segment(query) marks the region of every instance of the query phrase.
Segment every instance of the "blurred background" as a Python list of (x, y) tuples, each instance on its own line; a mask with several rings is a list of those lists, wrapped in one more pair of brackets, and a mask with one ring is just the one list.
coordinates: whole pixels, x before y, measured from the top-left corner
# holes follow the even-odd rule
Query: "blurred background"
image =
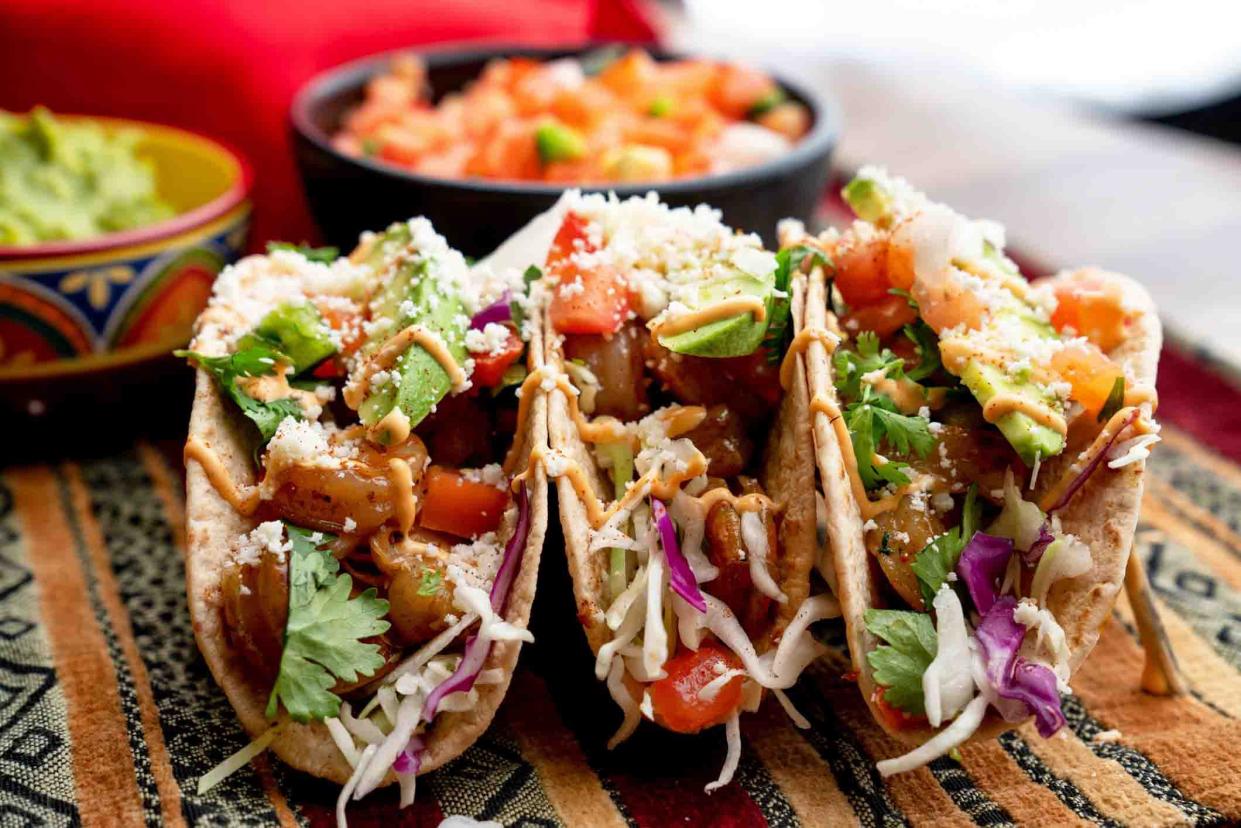
[(389, 49), (468, 41), (553, 45), (600, 41), (658, 44), (688, 53), (737, 58), (802, 83), (836, 102), (844, 124), (832, 162), (837, 177), (867, 162), (883, 164), (964, 213), (1003, 221), (1015, 252), (1034, 274), (1087, 263), (1130, 273), (1149, 286), (1173, 336), (1230, 362), (1241, 363), (1241, 303), (1230, 279), (1235, 241), (1241, 233), (1241, 29), (1234, 2), (1107, 0), (1095, 1), (878, 0), (852, 4), (817, 0), (438, 0), (434, 3), (382, 0), (359, 4), (313, 0), (236, 3), (136, 0), (84, 3), (67, 0), (0, 0), (0, 109), (23, 111), (42, 103), (57, 111), (132, 117), (187, 127), (238, 148), (254, 166), (252, 251), (271, 239), (315, 241), (317, 235), (293, 161), (287, 120), (292, 95), (313, 75), (343, 62)]

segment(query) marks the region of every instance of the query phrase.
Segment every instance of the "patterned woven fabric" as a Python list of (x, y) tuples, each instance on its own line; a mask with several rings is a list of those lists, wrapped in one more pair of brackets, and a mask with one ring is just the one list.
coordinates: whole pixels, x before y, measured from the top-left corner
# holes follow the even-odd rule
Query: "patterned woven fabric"
[[(709, 796), (701, 788), (718, 772), (724, 753), (722, 732), (686, 738), (647, 727), (613, 753), (603, 745), (620, 717), (592, 675), (555, 536), (549, 538), (533, 625), (537, 643), (527, 648), (507, 700), (490, 732), (456, 762), (421, 780), (415, 807), (397, 812), (394, 791), (383, 791), (349, 808), (351, 825), (436, 825), (445, 814), (465, 814), (510, 825), (1005, 825), (1009, 824), (1216, 825), (1241, 820), (1241, 467), (1225, 421), (1202, 419), (1206, 404), (1169, 396), (1163, 380), (1165, 439), (1153, 456), (1137, 550), (1148, 571), (1167, 630), (1193, 693), (1178, 699), (1150, 697), (1138, 688), (1143, 659), (1130, 609), (1124, 598), (1064, 704), (1069, 727), (1045, 741), (1028, 726), (963, 750), (961, 763), (945, 757), (926, 768), (883, 781), (873, 761), (899, 751), (873, 722), (856, 689), (828, 664), (817, 666), (789, 696), (813, 725), (800, 732), (772, 702), (743, 722), (744, 752), (735, 783)], [(261, 758), (203, 797), (194, 793), (198, 776), (248, 741), (195, 649), (183, 591), (183, 485), (177, 446), (140, 445), (118, 457), (0, 471), (0, 825), (332, 825), (336, 788)], [(1225, 397), (1236, 412), (1241, 391), (1184, 353), (1174, 353), (1177, 390), (1196, 386), (1212, 406)]]

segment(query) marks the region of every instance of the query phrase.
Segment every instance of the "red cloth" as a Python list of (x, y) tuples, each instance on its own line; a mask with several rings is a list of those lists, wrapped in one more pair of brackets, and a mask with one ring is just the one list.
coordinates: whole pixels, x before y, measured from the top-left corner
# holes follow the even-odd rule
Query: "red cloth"
[(201, 0), (170, 3), (163, 0), (0, 0), (0, 108), (21, 111), (42, 103), (55, 111), (132, 117), (185, 127), (220, 139), (244, 152), (256, 169), (254, 246), (272, 238), (298, 241), (316, 236), (292, 161), (286, 116), (293, 94), (311, 75), (342, 62), (393, 48), (466, 40), (539, 44), (575, 43), (592, 39), (651, 40), (654, 34), (633, 0), (369, 0), (364, 4), (327, 0), (270, 0), (224, 3)]

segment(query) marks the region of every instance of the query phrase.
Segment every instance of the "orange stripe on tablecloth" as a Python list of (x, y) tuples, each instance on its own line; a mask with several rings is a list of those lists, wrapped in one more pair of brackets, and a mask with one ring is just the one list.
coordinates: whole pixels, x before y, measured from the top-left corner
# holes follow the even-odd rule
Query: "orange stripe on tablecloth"
[(843, 825), (856, 822), (858, 818), (847, 798), (837, 785), (832, 771), (815, 749), (802, 738), (787, 716), (769, 701), (752, 717), (743, 720), (743, 734), (747, 744), (760, 760), (795, 812), (802, 825)]
[(138, 650), (128, 614), (123, 604), (113, 574), (103, 533), (92, 511), (89, 493), (76, 464), (65, 464), (64, 473), (70, 497), (94, 571), (98, 592), (132, 679), (142, 728), (150, 759), (152, 773), (160, 799), (161, 814), (165, 825), (183, 825), (180, 790), (172, 770), (171, 760), (164, 740), (157, 709), (145, 665)]
[[(1241, 671), (1219, 656), (1213, 646), (1205, 640), (1176, 612), (1156, 597), (1155, 604), (1183, 675), (1193, 689), (1206, 701), (1234, 717), (1241, 719)], [(1116, 607), (1120, 617), (1131, 625), (1136, 623), (1127, 597), (1122, 593)]]
[(1228, 478), (1231, 483), (1241, 487), (1241, 467), (1217, 454), (1206, 449), (1189, 435), (1178, 428), (1172, 427), (1164, 423), (1160, 434), (1163, 440), (1171, 447), (1190, 456), (1196, 465), (1202, 466), (1219, 475)]
[[(883, 781), (893, 802), (914, 825), (924, 823), (940, 826), (973, 826), (973, 821), (951, 799), (927, 767), (922, 767), (914, 771), (894, 775)], [(863, 702), (855, 685), (823, 681), (822, 686), (835, 713), (874, 761), (907, 753), (908, 748), (883, 731)]]
[(1098, 812), (1125, 825), (1162, 826), (1178, 825), (1184, 822), (1184, 815), (1174, 806), (1153, 796), (1115, 761), (1096, 756), (1091, 748), (1066, 729), (1048, 739), (1041, 738), (1032, 724), (1026, 724), (1018, 731), (1034, 754), (1039, 757), (1052, 773), (1070, 781), (1094, 806)]
[(1203, 534), (1213, 538), (1236, 555), (1241, 557), (1241, 535), (1234, 531), (1230, 526), (1208, 510), (1199, 505), (1183, 493), (1170, 484), (1151, 475), (1148, 482), (1147, 495), (1161, 499), (1164, 506), (1193, 525)]
[(1094, 824), (1078, 816), (1065, 806), (1052, 790), (1042, 785), (1034, 783), (995, 739), (966, 744), (961, 750), (963, 766), (973, 779), (977, 787), (998, 805), (1004, 808), (1018, 825), (1051, 824), (1053, 820), (1057, 826), (1081, 826)]
[(103, 636), (92, 611), (86, 579), (75, 551), (75, 541), (62, 508), (58, 484), (51, 470), (44, 466), (6, 471), (21, 524), (29, 564), (33, 572), (39, 598), (41, 621), (50, 643), (58, 679), (66, 704), (77, 804), (84, 825), (139, 824), (144, 820), (141, 799), (115, 672)]
[[(170, 469), (164, 455), (149, 444), (143, 443), (137, 447), (137, 454), (164, 509), (165, 521), (170, 528), (174, 544), (184, 558), (185, 550), (185, 520), (181, 478)], [(276, 813), (281, 825), (290, 828), (298, 823), (284, 794), (280, 789), (265, 756), (261, 755), (252, 761), (266, 796)]]
[(1089, 660), (1073, 678), (1073, 685), (1092, 715), (1108, 727), (1120, 730), (1122, 742), (1142, 752), (1188, 797), (1232, 817), (1241, 817), (1241, 733), (1241, 721), (1229, 719), (1190, 696), (1158, 697), (1142, 692), (1139, 683), (1143, 660), (1141, 648), (1122, 630), (1110, 624)]
[(519, 670), (515, 675), (499, 715), (509, 723), (522, 755), (536, 770), (544, 794), (555, 809), (562, 822), (567, 825), (625, 826), (625, 820), (598, 777), (590, 767), (575, 736), (563, 724), (542, 679), (527, 670)]
[(1148, 495), (1143, 502), (1142, 520), (1145, 525), (1158, 530), (1179, 544), (1188, 548), (1202, 564), (1234, 590), (1241, 592), (1241, 564), (1234, 553), (1221, 545), (1213, 538), (1199, 531), (1185, 519), (1169, 511), (1152, 496)]

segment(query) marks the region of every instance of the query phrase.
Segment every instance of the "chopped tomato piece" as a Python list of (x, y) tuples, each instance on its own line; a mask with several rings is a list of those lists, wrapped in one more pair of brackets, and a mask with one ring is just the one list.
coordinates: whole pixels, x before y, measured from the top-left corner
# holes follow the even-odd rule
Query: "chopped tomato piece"
[(858, 307), (852, 307), (842, 320), (845, 329), (852, 334), (864, 331), (873, 331), (882, 339), (901, 329), (904, 325), (912, 323), (917, 317), (917, 313), (910, 307), (906, 298), (902, 296), (889, 294), (886, 298), (875, 303)]
[(727, 681), (711, 699), (703, 699), (699, 694), (704, 687), (727, 671), (741, 668), (741, 661), (730, 651), (714, 642), (704, 642), (696, 652), (682, 646), (664, 665), (666, 677), (649, 684), (649, 690), (655, 719), (667, 729), (681, 733), (692, 733), (725, 722), (741, 705), (743, 676), (738, 675)]
[(756, 105), (773, 95), (778, 93), (779, 89), (771, 78), (762, 72), (748, 67), (732, 64), (725, 64), (716, 76), (716, 82), (710, 93), (711, 100), (720, 111), (732, 118), (744, 119)]
[(1051, 369), (1072, 386), (1071, 398), (1084, 406), (1083, 416), (1097, 417), (1104, 406), (1118, 378), (1123, 376), (1122, 370), (1096, 347), (1092, 345), (1071, 345), (1053, 355), (1051, 362)]
[(424, 478), (424, 491), (418, 517), (418, 525), (427, 529), (446, 532), (464, 538), (472, 538), (498, 529), (509, 500), (508, 490), (496, 487), (484, 482), (468, 480), (456, 470), (435, 466), (428, 469)]
[(622, 281), (612, 268), (602, 264), (583, 268), (574, 253), (594, 250), (586, 231), (588, 222), (578, 214), (568, 213), (548, 253), (547, 265), (548, 275), (558, 283), (548, 311), (556, 332), (582, 334), (611, 334), (619, 330), (629, 314), (629, 300)]
[(880, 715), (889, 727), (896, 730), (910, 729), (920, 727), (926, 724), (926, 718), (922, 716), (908, 713), (887, 703), (884, 697), (885, 687), (878, 687), (873, 694), (872, 699)]
[(836, 271), (835, 284), (847, 304), (854, 308), (879, 302), (888, 298), (891, 285), (888, 275), (888, 246), (885, 241), (873, 240), (868, 242), (858, 242), (850, 245), (839, 252), (836, 258)]
[(609, 64), (598, 76), (598, 81), (618, 95), (629, 100), (635, 100), (641, 97), (657, 77), (659, 67), (650, 55), (640, 49), (634, 49)]
[(471, 353), (474, 365), (471, 381), (475, 387), (494, 387), (500, 383), (506, 370), (520, 357), (524, 349), (524, 343), (510, 325), (508, 336), (502, 349), (497, 352)]
[(799, 103), (790, 101), (777, 105), (756, 120), (759, 124), (783, 135), (792, 141), (796, 141), (808, 132), (810, 127), (810, 114), (806, 107)]
[(1078, 335), (1085, 337), (1105, 352), (1110, 351), (1124, 341), (1129, 318), (1123, 305), (1123, 296), (1118, 286), (1084, 280), (1060, 281), (1056, 284), (1054, 290), (1057, 301), (1057, 307), (1051, 318), (1053, 326), (1060, 331), (1070, 328)]

